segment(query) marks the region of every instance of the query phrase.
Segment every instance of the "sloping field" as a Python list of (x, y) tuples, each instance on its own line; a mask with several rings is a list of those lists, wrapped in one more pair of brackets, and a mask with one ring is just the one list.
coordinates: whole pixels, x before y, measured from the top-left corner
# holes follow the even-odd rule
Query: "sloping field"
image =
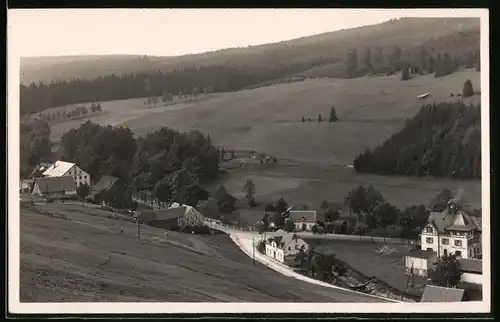
[[(197, 236), (170, 232), (145, 226), (141, 226), (141, 241), (136, 239), (137, 227), (132, 223), (108, 219), (105, 212), (77, 205), (48, 204), (38, 207), (56, 214), (65, 214), (68, 220), (52, 218), (29, 210), (22, 210), (20, 219), (21, 231), (21, 252), (20, 293), (22, 302), (46, 302), (135, 301), (234, 302), (241, 301), (284, 302), (369, 302), (375, 299), (338, 290), (329, 289), (285, 277), (258, 263), (254, 266), (251, 259), (238, 249), (227, 235)], [(124, 226), (124, 234), (120, 234), (120, 225)]]
[[(93, 117), (92, 121), (100, 124), (123, 125), (130, 127), (135, 134), (142, 135), (163, 126), (168, 126), (181, 131), (196, 129), (209, 134), (215, 144), (238, 150), (255, 150), (279, 157), (311, 162), (334, 164), (351, 164), (354, 156), (367, 148), (373, 148), (403, 126), (405, 118), (413, 117), (421, 104), (450, 99), (450, 92), (461, 92), (465, 79), (470, 77), (476, 89), (480, 89), (480, 72), (464, 71), (441, 78), (435, 78), (430, 75), (419, 76), (408, 81), (400, 81), (400, 75), (342, 80), (336, 79), (312, 79), (299, 83), (284, 84), (231, 93), (212, 94), (203, 99), (152, 109), (145, 107), (143, 99), (101, 103), (107, 114)], [(57, 141), (64, 132), (86, 120), (82, 119), (54, 125), (52, 129), (52, 140)], [(319, 113), (327, 121), (331, 105), (335, 106), (340, 121), (332, 124), (315, 122)], [(416, 96), (429, 91), (432, 96), (424, 100), (417, 100)], [(301, 116), (313, 118), (313, 122), (301, 122)], [(467, 100), (479, 100), (479, 96)]]

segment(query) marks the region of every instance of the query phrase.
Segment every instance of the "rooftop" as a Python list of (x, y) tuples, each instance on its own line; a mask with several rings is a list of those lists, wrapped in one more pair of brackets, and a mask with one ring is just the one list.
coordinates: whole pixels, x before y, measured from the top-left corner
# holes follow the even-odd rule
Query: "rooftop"
[(421, 302), (459, 302), (463, 301), (464, 295), (464, 290), (457, 288), (449, 288), (432, 285), (427, 285), (424, 290), (421, 300)]
[(289, 213), (289, 219), (293, 220), (294, 221), (299, 221), (316, 222), (316, 211), (310, 210), (291, 210)]
[(433, 226), (435, 226), (439, 233), (445, 233), (450, 230), (461, 231), (480, 230), (481, 228), (478, 220), (477, 220), (468, 214), (464, 211), (456, 209), (455, 211), (453, 207), (449, 206), (444, 211), (440, 212), (431, 212), (429, 216), (428, 222), (432, 223)]
[(74, 166), (75, 166), (75, 163), (73, 163), (62, 161), (57, 161), (49, 167), (43, 172), (43, 176), (50, 177), (58, 177), (62, 176), (66, 173)]
[(482, 274), (482, 260), (476, 259), (460, 259), (459, 262), (460, 262), (460, 266), (462, 271), (471, 273)]
[(413, 257), (417, 258), (428, 259), (433, 256), (437, 256), (437, 254), (435, 251), (417, 250), (412, 250), (406, 254), (406, 256)]
[(69, 191), (76, 190), (77, 187), (75, 182), (72, 177), (68, 176), (61, 177), (57, 177), (35, 178), (34, 183), (38, 185), (39, 188), (42, 193), (56, 193), (65, 191)]

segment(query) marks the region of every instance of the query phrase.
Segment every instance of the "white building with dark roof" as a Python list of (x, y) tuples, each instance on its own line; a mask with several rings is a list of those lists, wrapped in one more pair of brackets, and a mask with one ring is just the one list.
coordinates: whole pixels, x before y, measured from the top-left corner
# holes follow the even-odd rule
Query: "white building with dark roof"
[(78, 187), (84, 184), (91, 185), (91, 180), (90, 176), (87, 172), (83, 170), (74, 163), (67, 162), (63, 161), (56, 161), (42, 173), (42, 177), (54, 177), (71, 176), (75, 182)]
[(313, 226), (317, 223), (316, 212), (317, 211), (307, 210), (290, 210), (288, 215), (288, 219), (293, 221), (294, 222), (296, 231), (311, 231)]
[(456, 255), (462, 258), (474, 258), (481, 255), (481, 225), (479, 219), (471, 216), (464, 211), (460, 210), (454, 202), (450, 202), (445, 210), (439, 213), (435, 211), (431, 213), (428, 220), (421, 233), (421, 246), (422, 250), (436, 251), (439, 257), (446, 255)]

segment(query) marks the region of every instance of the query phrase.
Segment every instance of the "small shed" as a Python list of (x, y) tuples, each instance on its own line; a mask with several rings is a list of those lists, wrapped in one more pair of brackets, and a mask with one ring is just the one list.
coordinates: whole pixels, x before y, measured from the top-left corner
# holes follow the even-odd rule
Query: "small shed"
[(413, 274), (417, 276), (428, 277), (428, 270), (432, 268), (434, 263), (437, 261), (437, 254), (435, 251), (417, 250), (412, 250), (405, 255), (405, 274), (409, 275)]
[(425, 288), (420, 302), (461, 302), (465, 300), (465, 290), (458, 288), (450, 288), (432, 285), (427, 285)]

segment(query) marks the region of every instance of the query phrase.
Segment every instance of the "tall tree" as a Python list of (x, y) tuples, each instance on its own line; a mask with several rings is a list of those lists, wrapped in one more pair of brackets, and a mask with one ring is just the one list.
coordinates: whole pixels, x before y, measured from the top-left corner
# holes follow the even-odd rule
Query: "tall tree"
[(330, 123), (335, 122), (338, 120), (334, 106), (332, 106), (330, 111), (330, 115), (329, 120)]
[(461, 270), (460, 263), (455, 256), (451, 255), (444, 255), (438, 259), (437, 263), (434, 268), (429, 270), (429, 275), (434, 285), (445, 287), (453, 288), (457, 286), (461, 279), (462, 272)]
[(244, 191), (249, 204), (250, 205), (254, 204), (255, 202), (255, 186), (254, 182), (250, 179), (248, 179), (245, 184), (243, 188)]
[(474, 91), (472, 83), (470, 79), (467, 79), (464, 83), (463, 87), (462, 96), (465, 97), (469, 97), (474, 95)]

